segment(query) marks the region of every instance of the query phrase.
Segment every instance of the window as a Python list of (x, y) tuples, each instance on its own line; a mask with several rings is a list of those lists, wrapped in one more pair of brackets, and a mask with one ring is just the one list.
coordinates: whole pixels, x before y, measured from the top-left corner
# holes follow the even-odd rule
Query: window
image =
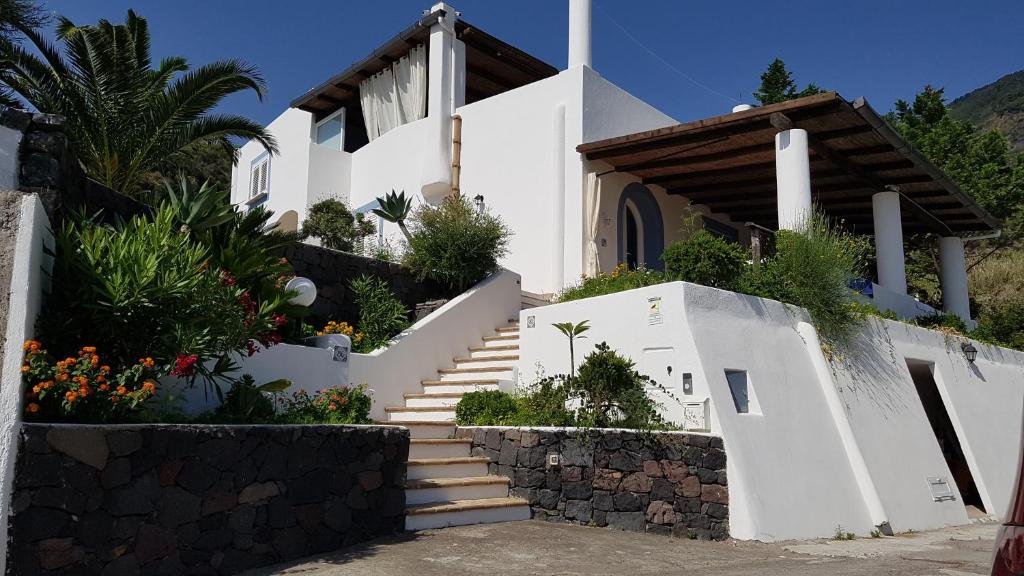
[(251, 163), (249, 201), (259, 198), (263, 195), (269, 193), (269, 173), (270, 155), (265, 153)]
[(341, 109), (322, 120), (317, 122), (315, 130), (315, 142), (320, 145), (336, 150), (340, 151), (344, 149), (344, 127), (346, 115), (345, 107)]
[(725, 370), (725, 375), (729, 388), (737, 413), (744, 414), (761, 414), (757, 400), (753, 390), (750, 386), (748, 381), (747, 372), (743, 370)]

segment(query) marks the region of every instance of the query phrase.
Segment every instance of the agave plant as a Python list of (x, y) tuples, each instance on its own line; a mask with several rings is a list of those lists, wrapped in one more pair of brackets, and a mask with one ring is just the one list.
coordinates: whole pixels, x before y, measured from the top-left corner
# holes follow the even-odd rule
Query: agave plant
[(63, 115), (70, 143), (88, 176), (118, 192), (134, 195), (145, 172), (188, 152), (196, 144), (213, 140), (234, 158), (235, 150), (229, 138), (253, 139), (276, 153), (276, 140), (260, 125), (246, 117), (210, 112), (227, 96), (250, 89), (262, 100), (266, 87), (257, 69), (237, 60), (222, 60), (192, 69), (183, 57), (166, 57), (153, 69), (150, 52), (150, 36), (146, 20), (129, 9), (125, 23), (117, 25), (102, 19), (95, 25), (77, 25), (66, 18), (58, 18), (57, 35), (60, 49), (31, 27), (19, 28), (35, 49), (34, 53), (0, 34), (0, 83), (42, 112)]
[(411, 211), (412, 205), (412, 199), (406, 197), (404, 191), (397, 193), (394, 190), (382, 197), (377, 197), (379, 208), (373, 209), (373, 213), (385, 220), (397, 224), (407, 240), (411, 240), (411, 235), (405, 223)]

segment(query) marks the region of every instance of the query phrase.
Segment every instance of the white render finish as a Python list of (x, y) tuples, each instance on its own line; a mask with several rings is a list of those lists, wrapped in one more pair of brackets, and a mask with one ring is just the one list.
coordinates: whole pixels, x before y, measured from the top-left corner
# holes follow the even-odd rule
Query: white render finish
[(775, 139), (778, 225), (779, 229), (794, 230), (803, 230), (807, 218), (812, 214), (808, 138), (807, 131), (795, 128), (777, 133)]
[(963, 240), (958, 237), (941, 237), (939, 241), (940, 255), (940, 277), (943, 300), (943, 310), (948, 313), (955, 314), (966, 322), (971, 323), (967, 275)]
[(21, 199), (10, 285), (4, 288), (9, 291), (7, 323), (3, 328), (5, 336), (0, 386), (0, 445), (0, 492), (6, 496), (0, 500), (0, 573), (6, 573), (8, 517), (13, 489), (15, 465), (17, 457), (18, 439), (23, 411), (21, 375), (22, 344), (34, 335), (35, 324), (49, 283), (49, 272), (52, 266), (52, 259), (45, 250), (55, 248), (49, 221), (38, 195), (26, 194)]
[(907, 288), (900, 199), (899, 193), (891, 191), (874, 193), (872, 200), (877, 266), (878, 283), (886, 288), (899, 294), (907, 294)]
[(568, 68), (580, 66), (592, 67), (592, 44), (591, 40), (592, 18), (592, 0), (569, 0), (569, 35)]
[[(685, 283), (673, 283), (521, 311), (520, 383), (531, 384), (538, 376), (568, 372), (568, 349), (564, 338), (550, 323), (589, 320), (592, 328), (575, 352), (578, 360), (602, 340), (637, 363), (637, 369), (666, 387), (681, 403), (651, 390), (668, 421), (683, 422), (684, 404), (708, 404), (707, 428), (723, 437), (727, 451), (731, 536), (741, 539), (775, 540), (832, 536), (837, 524), (859, 535), (867, 535), (885, 520), (895, 533), (968, 523), (965, 509), (905, 363), (931, 363), (937, 387), (954, 426), (987, 513), (1002, 514), (1010, 500), (1015, 474), (1017, 445), (1024, 407), (1024, 354), (975, 342), (980, 354), (973, 366), (961, 353), (959, 338), (948, 342), (942, 333), (887, 320), (870, 319), (846, 350), (830, 361), (809, 336), (815, 334), (804, 311), (775, 302)], [(758, 403), (758, 413), (736, 413), (725, 376), (725, 370), (744, 370)], [(934, 502), (925, 478), (942, 477), (950, 481), (956, 500)], [(692, 395), (683, 394), (682, 374), (692, 374)], [(657, 301), (658, 316), (651, 317), (651, 301)]]

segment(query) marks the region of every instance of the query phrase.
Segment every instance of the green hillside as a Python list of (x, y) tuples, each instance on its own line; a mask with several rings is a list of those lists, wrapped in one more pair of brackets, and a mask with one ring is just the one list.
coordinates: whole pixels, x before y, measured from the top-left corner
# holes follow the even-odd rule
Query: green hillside
[(954, 116), (967, 121), (981, 128), (998, 130), (1008, 137), (1017, 150), (1024, 149), (1024, 70), (1007, 75), (992, 83), (963, 95), (952, 102), (950, 108)]

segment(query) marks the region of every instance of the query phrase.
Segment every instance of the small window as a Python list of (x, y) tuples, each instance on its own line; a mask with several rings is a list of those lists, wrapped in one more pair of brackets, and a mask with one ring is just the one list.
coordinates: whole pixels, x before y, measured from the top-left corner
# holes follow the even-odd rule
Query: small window
[(744, 414), (761, 414), (756, 399), (748, 381), (747, 372), (742, 370), (726, 370), (725, 373), (729, 388), (737, 413)]
[(315, 133), (315, 140), (317, 144), (339, 151), (343, 150), (344, 140), (345, 109), (343, 108), (317, 123)]
[(270, 155), (265, 155), (253, 162), (251, 166), (249, 199), (251, 200), (259, 197), (263, 194), (269, 194), (269, 173)]

